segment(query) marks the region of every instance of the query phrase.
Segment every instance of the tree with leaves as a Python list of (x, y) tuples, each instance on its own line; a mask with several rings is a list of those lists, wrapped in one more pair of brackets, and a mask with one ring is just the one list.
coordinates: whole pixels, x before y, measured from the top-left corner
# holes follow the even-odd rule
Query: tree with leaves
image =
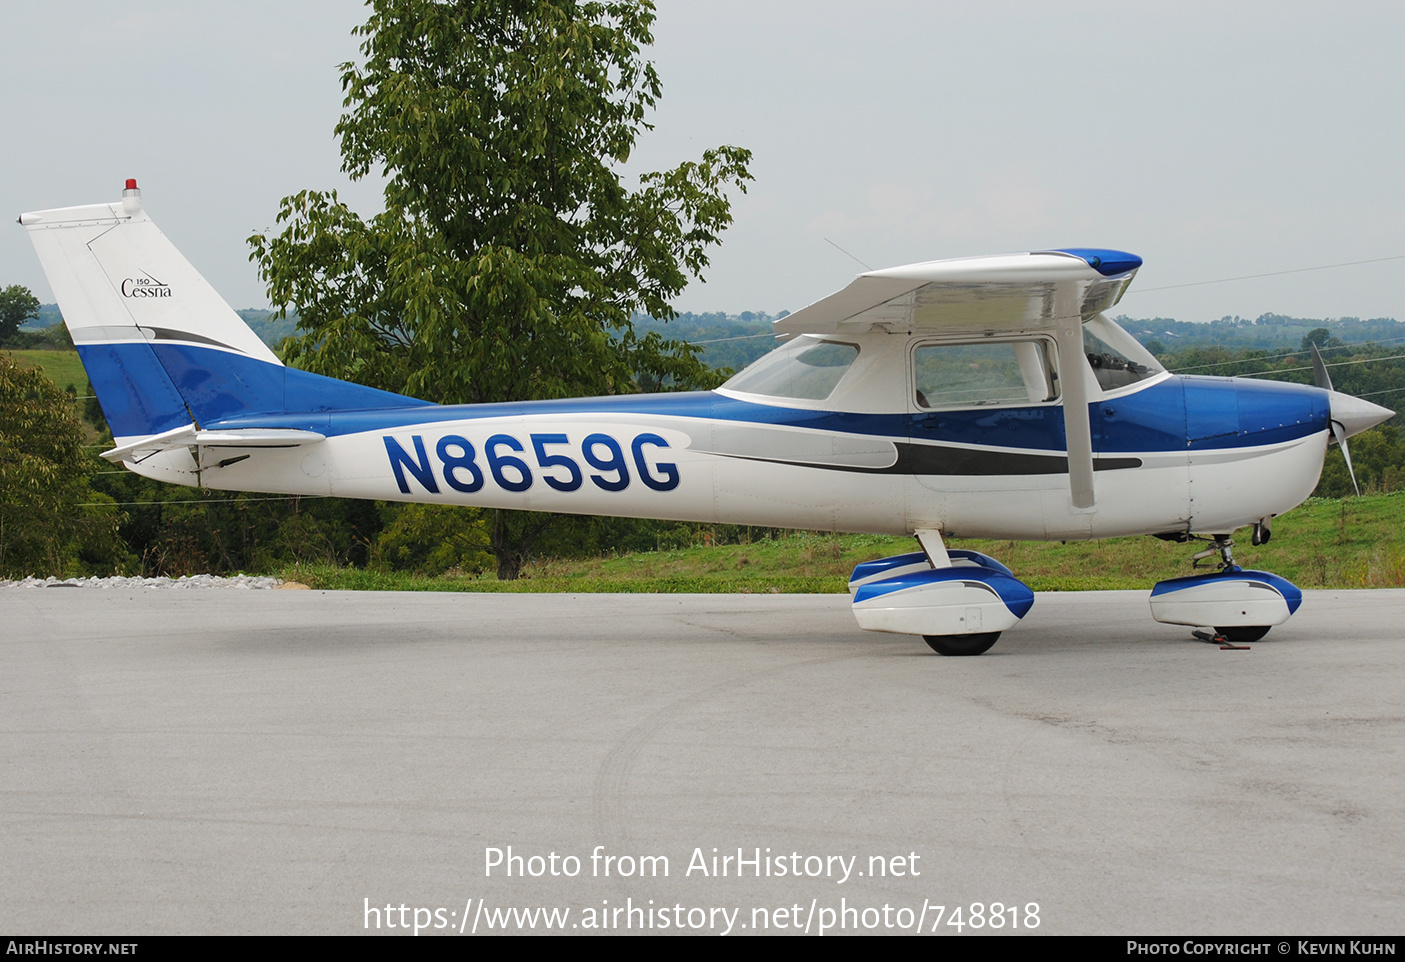
[[(629, 393), (643, 383), (709, 387), (716, 381), (689, 345), (634, 331), (631, 314), (673, 317), (670, 301), (708, 265), (708, 251), (731, 220), (728, 188), (745, 189), (751, 152), (724, 145), (666, 171), (645, 173), (629, 188), (620, 175), (662, 91), (658, 74), (640, 50), (651, 42), (652, 2), (373, 0), (371, 18), (358, 30), (364, 62), (341, 65), (346, 110), (337, 126), (345, 171), (356, 180), (377, 169), (386, 177), (384, 213), (364, 220), (330, 192), (306, 191), (284, 199), (278, 218), (282, 233), (249, 239), (273, 304), (298, 310), (299, 334), (283, 344), (287, 360), (303, 368), (442, 403), (466, 403)], [(541, 521), (500, 512), (488, 527), (501, 578), (515, 577)]]
[(30, 290), (21, 285), (11, 285), (0, 291), (0, 346), (8, 346), (15, 340), (22, 324), (39, 316), (40, 303)]
[(46, 576), (93, 571), (108, 572), (130, 560), (116, 533), (121, 516), (108, 498), (91, 490), (88, 478), (90, 467), (84, 454), (82, 429), (71, 410), (72, 399), (38, 369), (19, 367), (11, 356), (0, 352), (0, 577)]
[(1319, 327), (1312, 330), (1302, 338), (1299, 351), (1308, 352), (1314, 344), (1320, 349), (1326, 349), (1343, 345), (1342, 340), (1333, 334), (1326, 327)]

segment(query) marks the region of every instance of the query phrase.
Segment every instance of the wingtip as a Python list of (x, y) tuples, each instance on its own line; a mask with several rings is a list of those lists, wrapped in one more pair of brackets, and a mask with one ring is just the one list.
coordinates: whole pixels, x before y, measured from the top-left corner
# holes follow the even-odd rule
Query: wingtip
[(1112, 277), (1139, 269), (1143, 262), (1140, 256), (1127, 252), (1109, 249), (1093, 248), (1069, 248), (1065, 249), (1053, 249), (1052, 253), (1068, 254), (1082, 259), (1091, 267), (1104, 276)]

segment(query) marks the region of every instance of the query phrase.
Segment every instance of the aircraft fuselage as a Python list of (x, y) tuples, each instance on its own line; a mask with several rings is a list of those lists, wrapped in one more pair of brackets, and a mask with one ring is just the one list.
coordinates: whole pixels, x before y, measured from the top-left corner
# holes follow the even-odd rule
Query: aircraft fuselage
[(504, 404), (427, 406), (229, 417), (201, 425), (207, 429), (284, 428), (318, 432), (325, 441), (288, 448), (208, 447), (163, 452), (132, 467), (154, 478), (212, 488), (440, 503), (486, 507), (897, 534), (933, 527), (961, 537), (1067, 540), (1176, 531), (1225, 532), (1298, 505), (1315, 487), (1328, 437), (1329, 395), (1312, 387), (1241, 379), (1163, 376), (1103, 395), (1090, 405), (1098, 509), (1075, 508), (1069, 494), (1061, 404), (882, 413), (808, 407), (723, 390)]

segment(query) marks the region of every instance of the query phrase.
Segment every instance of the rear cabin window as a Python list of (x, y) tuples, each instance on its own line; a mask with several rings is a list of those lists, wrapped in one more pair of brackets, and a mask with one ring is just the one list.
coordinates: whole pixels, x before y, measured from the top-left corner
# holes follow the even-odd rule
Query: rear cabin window
[(727, 381), (724, 387), (739, 392), (778, 397), (811, 400), (827, 399), (858, 356), (859, 350), (856, 345), (840, 342), (820, 340), (812, 336), (802, 335), (761, 358)]

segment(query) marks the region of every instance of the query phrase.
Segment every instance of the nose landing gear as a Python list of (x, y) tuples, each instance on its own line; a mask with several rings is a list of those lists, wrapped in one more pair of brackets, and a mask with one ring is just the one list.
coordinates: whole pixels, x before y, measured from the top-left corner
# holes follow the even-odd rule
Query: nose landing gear
[(1235, 563), (1232, 552), (1233, 540), (1229, 535), (1216, 535), (1207, 539), (1209, 547), (1193, 555), (1193, 567), (1199, 568), (1204, 560), (1219, 556), (1216, 571), (1158, 582), (1153, 588), (1150, 603), (1153, 618), (1159, 622), (1197, 627), (1214, 626), (1213, 640), (1222, 640), (1230, 647), (1260, 640), (1273, 627), (1286, 621), (1302, 603), (1302, 592), (1288, 580), (1269, 572), (1241, 568)]

